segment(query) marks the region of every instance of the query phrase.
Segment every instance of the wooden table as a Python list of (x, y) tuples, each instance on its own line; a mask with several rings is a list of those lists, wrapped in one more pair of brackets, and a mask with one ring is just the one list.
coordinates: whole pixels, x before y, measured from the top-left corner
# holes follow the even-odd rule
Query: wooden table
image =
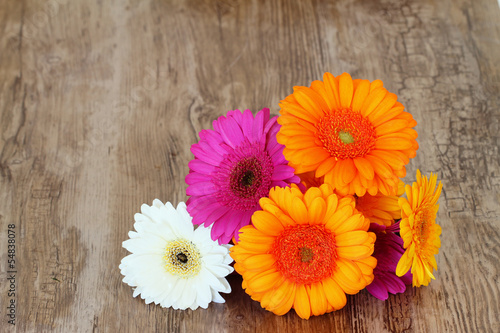
[[(500, 332), (499, 256), (500, 252), (500, 9), (496, 0), (388, 1), (137, 1), (3, 0), (0, 5), (0, 255), (1, 303), (0, 332), (13, 332), (333, 332)], [(198, 140), (197, 133), (229, 110), (270, 108), (277, 115), (279, 101), (291, 93), (294, 85), (308, 85), (328, 70), (335, 75), (348, 71), (354, 78), (381, 79), (417, 119), (420, 149), (408, 167), (407, 183), (413, 181), (418, 167), (426, 174), (437, 171), (444, 185), (438, 219), (443, 231), (436, 279), (428, 286), (391, 296), (383, 303), (364, 291), (351, 297), (343, 310), (305, 321), (292, 311), (281, 318), (266, 311), (241, 290), (241, 277), (229, 277), (233, 290), (224, 304), (212, 304), (207, 310), (177, 311), (143, 303), (122, 280), (118, 265), (127, 252), (121, 246), (142, 203), (151, 203), (154, 198), (175, 203), (186, 200), (184, 179), (192, 156), (190, 146)], [(15, 298), (9, 295), (8, 229), (15, 230)], [(10, 300), (16, 301), (15, 326), (8, 324)]]

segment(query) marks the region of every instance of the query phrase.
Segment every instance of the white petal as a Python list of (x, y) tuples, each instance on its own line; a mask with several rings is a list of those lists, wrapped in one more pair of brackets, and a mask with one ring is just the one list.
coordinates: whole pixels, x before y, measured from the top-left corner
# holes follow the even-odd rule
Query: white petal
[(166, 244), (165, 240), (159, 237), (155, 236), (150, 236), (152, 237), (142, 238), (138, 237), (127, 240), (122, 243), (123, 247), (132, 253), (137, 254), (159, 254), (163, 256), (165, 251)]
[(158, 199), (154, 199), (153, 201), (153, 205), (151, 205), (157, 208), (159, 208), (165, 205)]
[(224, 285), (220, 282), (220, 280), (209, 271), (205, 268), (202, 268), (200, 272), (200, 277), (204, 279), (205, 283), (206, 283), (212, 288), (218, 290), (222, 290), (224, 289)]
[(228, 265), (232, 263), (233, 262), (233, 258), (228, 254), (224, 257), (223, 264), (224, 264)]
[(224, 286), (224, 288), (219, 290), (218, 291), (226, 293), (230, 293), (231, 291), (231, 287), (227, 280), (224, 278), (219, 278), (220, 283)]
[(225, 301), (220, 295), (217, 291), (214, 290), (210, 291), (212, 292), (212, 301), (216, 303), (225, 303)]
[(213, 274), (218, 277), (224, 277), (231, 273), (233, 270), (233, 268), (229, 266), (225, 265), (211, 265), (206, 268)]
[(179, 309), (178, 303), (182, 296), (185, 291), (186, 284), (188, 279), (182, 278), (178, 278), (177, 282), (172, 291), (171, 295), (170, 295), (172, 303), (172, 307), (175, 309)]
[(207, 267), (211, 265), (215, 265), (223, 263), (225, 256), (220, 254), (213, 254), (209, 253), (208, 255), (203, 256), (202, 260)]
[(197, 278), (198, 281), (193, 281), (196, 287), (197, 291), (197, 296), (196, 301), (202, 308), (205, 303), (207, 305), (203, 308), (206, 308), (211, 301), (212, 300), (211, 289), (209, 285), (204, 282), (201, 278)]
[(187, 208), (185, 203), (183, 202), (179, 202), (179, 203), (176, 210), (184, 221), (186, 221), (192, 224), (192, 218), (187, 211)]
[(193, 304), (196, 300), (197, 291), (195, 285), (187, 281), (187, 283), (182, 294), (181, 298), (177, 301), (177, 305), (180, 309), (184, 310), (186, 309)]

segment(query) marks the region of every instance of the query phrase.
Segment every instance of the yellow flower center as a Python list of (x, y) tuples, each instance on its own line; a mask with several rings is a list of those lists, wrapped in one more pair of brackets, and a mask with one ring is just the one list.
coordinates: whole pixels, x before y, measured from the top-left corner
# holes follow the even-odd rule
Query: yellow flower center
[(201, 265), (200, 254), (196, 246), (190, 241), (183, 239), (177, 239), (177, 240), (169, 242), (166, 247), (165, 254), (163, 257), (166, 271), (178, 277), (187, 278), (195, 276), (201, 271)]
[(331, 275), (336, 266), (336, 247), (334, 237), (330, 231), (319, 225), (299, 225), (286, 229), (278, 235), (271, 248), (271, 252), (275, 257), (278, 270), (288, 279), (300, 284), (306, 284), (318, 282)]
[(360, 113), (352, 111), (350, 108), (342, 108), (333, 111), (322, 118), (316, 126), (318, 133), (318, 139), (322, 142), (324, 149), (328, 151), (331, 155), (337, 159), (344, 159), (360, 157), (365, 155), (374, 147), (376, 139), (375, 129), (368, 119), (364, 118)]

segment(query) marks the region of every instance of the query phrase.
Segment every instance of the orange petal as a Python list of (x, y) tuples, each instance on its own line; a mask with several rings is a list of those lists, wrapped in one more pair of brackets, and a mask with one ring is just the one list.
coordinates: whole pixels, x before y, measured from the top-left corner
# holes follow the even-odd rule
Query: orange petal
[(320, 164), (315, 173), (315, 177), (319, 178), (320, 177), (324, 176), (324, 175), (332, 170), (337, 162), (333, 157), (331, 157), (326, 159)]
[(351, 107), (351, 103), (353, 96), (353, 84), (351, 76), (347, 73), (344, 73), (339, 76), (339, 91), (340, 101), (341, 107), (345, 108), (349, 108)]
[(358, 112), (360, 111), (363, 104), (369, 93), (370, 84), (369, 80), (362, 80), (356, 88), (353, 99), (352, 104), (352, 110)]
[(368, 117), (370, 113), (374, 111), (375, 109), (380, 103), (384, 98), (387, 93), (387, 91), (385, 88), (381, 87), (374, 90), (370, 92), (370, 93), (363, 104), (361, 108), (361, 113), (364, 117)]
[(352, 159), (349, 158), (338, 162), (341, 163), (341, 169), (342, 179), (345, 184), (349, 183), (353, 180), (356, 175), (356, 169)]
[(371, 181), (374, 177), (374, 171), (373, 167), (369, 161), (362, 157), (358, 157), (353, 160), (354, 163), (361, 176)]
[(302, 107), (310, 112), (315, 114), (319, 119), (324, 116), (325, 112), (328, 112), (329, 110), (328, 106), (323, 99), (318, 93), (311, 89), (306, 87), (295, 87), (294, 92), (295, 98), (296, 96), (297, 101)]
[(391, 133), (397, 132), (404, 128), (408, 127), (408, 123), (407, 120), (403, 119), (395, 119), (388, 121), (375, 128), (376, 134), (377, 136), (381, 136), (386, 134)]
[(333, 101), (333, 105), (332, 109), (335, 109), (340, 107), (340, 103), (339, 90), (338, 80), (330, 73), (325, 73), (323, 76), (323, 80), (325, 84), (325, 88), (330, 100)]

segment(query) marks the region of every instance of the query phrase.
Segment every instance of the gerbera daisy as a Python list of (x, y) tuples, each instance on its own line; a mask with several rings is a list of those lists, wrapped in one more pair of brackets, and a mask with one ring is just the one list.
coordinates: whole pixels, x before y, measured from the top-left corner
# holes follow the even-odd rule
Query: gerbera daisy
[(404, 194), (404, 184), (400, 179), (397, 194), (392, 196), (379, 193), (373, 196), (367, 193), (361, 197), (356, 197), (356, 209), (362, 213), (365, 217), (369, 219), (371, 223), (375, 223), (389, 227), (395, 223), (393, 221), (401, 219), (401, 210), (398, 203), (398, 198)]
[(377, 260), (377, 265), (373, 272), (375, 277), (372, 283), (366, 287), (367, 291), (377, 298), (383, 300), (388, 299), (388, 293), (396, 294), (397, 293), (403, 293), (406, 289), (406, 285), (411, 284), (412, 278), (411, 273), (407, 272), (404, 276), (398, 277), (395, 273), (398, 261), (404, 253), (403, 240), (395, 233), (399, 231), (399, 222), (388, 227), (371, 222), (369, 231), (374, 232), (376, 236), (375, 247), (373, 255)]
[(206, 308), (210, 302), (224, 303), (224, 299), (220, 296), (219, 292), (228, 293), (232, 291), (225, 277), (234, 270), (229, 265), (232, 261), (228, 251), (230, 245), (219, 245), (210, 238), (210, 228), (200, 227), (194, 230), (191, 218), (186, 210), (186, 206), (182, 201), (175, 209), (168, 201), (165, 205), (156, 198), (152, 206), (142, 205), (140, 214), (135, 214), (135, 231), (128, 232), (130, 239), (123, 242), (123, 247), (132, 253), (123, 258), (119, 267), (124, 278), (122, 281), (135, 288), (133, 294), (134, 298), (140, 294), (147, 304), (153, 302), (164, 307), (171, 307), (184, 310), (189, 307), (193, 310), (199, 307)]
[(313, 81), (310, 87), (294, 87), (294, 92), (279, 103), (281, 108), (278, 123), (282, 125), (277, 137), (278, 142), (285, 145), (284, 154), (290, 165), (296, 168), (297, 174), (315, 170), (317, 178), (324, 176), (324, 181), (332, 186), (342, 195), (355, 194), (362, 197), (367, 191), (373, 196), (380, 192), (385, 195), (396, 195), (399, 177), (404, 177), (406, 173), (405, 165), (409, 163), (409, 159), (414, 157), (418, 148), (416, 131), (411, 128), (417, 124), (409, 113), (405, 112), (402, 104), (397, 101), (397, 96), (387, 91), (380, 80), (371, 81), (365, 80), (353, 80), (347, 72), (335, 78), (331, 73), (325, 73), (322, 81)]
[(441, 181), (436, 190), (437, 175), (431, 173), (429, 180), (426, 176), (422, 177), (420, 170), (417, 170), (416, 181), (411, 186), (407, 184), (405, 188), (407, 198), (399, 198), (399, 204), (401, 208), (402, 218), (400, 225), (400, 233), (404, 243), (405, 251), (397, 266), (396, 273), (399, 276), (404, 275), (410, 268), (413, 275), (413, 286), (428, 285), (431, 279), (435, 279), (432, 273), (434, 269), (437, 270), (437, 264), (434, 256), (439, 252), (441, 243), (440, 238), (441, 228), (435, 221), (437, 212), (439, 208), (439, 204), (437, 204), (442, 188)]
[(369, 222), (355, 210), (353, 197), (339, 198), (330, 186), (325, 184), (318, 188), (312, 187), (304, 194), (294, 185), (290, 188), (272, 188), (268, 198), (262, 198), (260, 202), (261, 210), (255, 212), (252, 217), (252, 225), (245, 226), (240, 231), (240, 240), (231, 250), (231, 255), (235, 260), (235, 270), (243, 276), (243, 287), (253, 299), (260, 302), (262, 307), (278, 315), (283, 315), (293, 308), (300, 317), (307, 319), (312, 315), (319, 315), (343, 308), (346, 303), (346, 294), (355, 294), (373, 281), (373, 269), (376, 265), (376, 259), (371, 256), (374, 248), (375, 234), (368, 232)]
[(201, 130), (200, 135), (200, 141), (190, 148), (196, 158), (189, 162), (190, 173), (186, 176), (187, 194), (192, 196), (187, 201), (188, 212), (193, 216), (193, 224), (213, 225), (212, 232), (212, 239), (217, 240), (221, 243), (228, 243), (241, 227), (250, 223), (251, 214), (259, 208), (258, 203), (259, 199), (268, 195), (270, 188), (277, 186), (286, 186), (290, 184), (299, 182), (299, 178), (294, 175), (294, 169), (289, 166), (283, 155), (283, 146), (277, 143), (276, 136), (280, 126), (276, 121), (277, 116), (270, 119), (270, 110), (266, 108), (258, 112), (254, 117), (249, 109), (242, 113), (238, 110), (228, 112), (227, 117), (222, 116), (213, 122), (213, 130)]

